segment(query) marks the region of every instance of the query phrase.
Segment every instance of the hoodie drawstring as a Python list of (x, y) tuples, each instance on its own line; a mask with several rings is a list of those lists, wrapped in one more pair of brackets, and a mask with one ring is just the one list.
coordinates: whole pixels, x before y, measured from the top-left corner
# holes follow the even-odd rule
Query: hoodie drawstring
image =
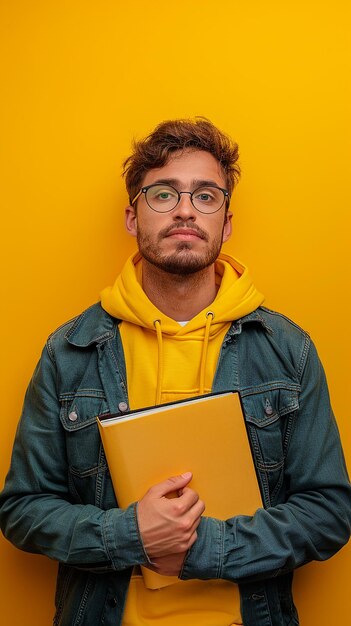
[(157, 379), (155, 404), (156, 405), (162, 404), (161, 403), (162, 382), (163, 378), (163, 344), (161, 327), (161, 323), (159, 319), (153, 321), (153, 323), (156, 330), (157, 337), (158, 351), (158, 356)]
[(206, 313), (206, 323), (203, 344), (201, 357), (200, 370), (200, 374), (199, 391), (200, 395), (204, 395), (205, 383), (205, 369), (207, 358), (210, 330), (211, 325), (214, 318), (214, 314), (211, 310)]

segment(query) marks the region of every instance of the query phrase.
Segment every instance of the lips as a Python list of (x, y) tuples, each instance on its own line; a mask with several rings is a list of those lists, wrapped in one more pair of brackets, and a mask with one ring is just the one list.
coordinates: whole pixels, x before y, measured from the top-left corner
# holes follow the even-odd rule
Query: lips
[(179, 239), (186, 240), (203, 239), (203, 236), (198, 232), (194, 230), (190, 229), (186, 228), (188, 229), (174, 229), (170, 231), (167, 235), (167, 237), (173, 237)]
[(158, 237), (159, 241), (165, 238), (172, 238), (184, 241), (193, 241), (204, 240), (206, 243), (209, 239), (208, 234), (203, 230), (196, 224), (192, 223), (187, 224), (183, 222), (184, 223), (177, 223), (171, 224), (163, 229), (159, 232)]
[(160, 235), (166, 238), (171, 237), (178, 239), (192, 241), (190, 240), (201, 239), (207, 241), (208, 238), (206, 232), (201, 230), (200, 228), (189, 227), (185, 226), (175, 225), (164, 230)]

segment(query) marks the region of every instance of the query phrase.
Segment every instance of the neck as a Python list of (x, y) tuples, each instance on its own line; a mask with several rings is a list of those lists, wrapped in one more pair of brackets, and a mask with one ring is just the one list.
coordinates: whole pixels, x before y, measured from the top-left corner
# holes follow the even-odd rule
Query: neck
[(142, 259), (142, 285), (145, 292), (152, 303), (163, 313), (176, 321), (184, 321), (192, 319), (202, 310), (212, 303), (216, 296), (218, 290), (215, 280), (215, 268), (214, 264), (198, 272), (187, 276), (168, 273), (154, 266), (144, 259)]

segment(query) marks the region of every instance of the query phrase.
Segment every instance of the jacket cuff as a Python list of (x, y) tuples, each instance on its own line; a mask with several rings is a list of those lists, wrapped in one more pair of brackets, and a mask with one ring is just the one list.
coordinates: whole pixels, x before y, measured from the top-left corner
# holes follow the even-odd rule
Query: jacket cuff
[(148, 561), (140, 536), (136, 514), (136, 507), (134, 502), (126, 509), (121, 509), (115, 508), (106, 511), (104, 530), (104, 537), (105, 545), (114, 569), (119, 570), (127, 568), (136, 565), (146, 565)]
[(208, 517), (202, 517), (199, 525), (197, 529), (197, 539), (189, 551), (184, 562), (179, 578), (183, 580), (196, 579), (216, 579), (221, 577), (221, 573), (223, 560), (223, 550), (224, 522), (214, 518)]
[(145, 548), (141, 534), (139, 526), (138, 517), (138, 508), (139, 502), (135, 502), (137, 503), (134, 503), (134, 512), (136, 524), (139, 540), (143, 550), (144, 556), (144, 564), (153, 565), (153, 564), (148, 555)]

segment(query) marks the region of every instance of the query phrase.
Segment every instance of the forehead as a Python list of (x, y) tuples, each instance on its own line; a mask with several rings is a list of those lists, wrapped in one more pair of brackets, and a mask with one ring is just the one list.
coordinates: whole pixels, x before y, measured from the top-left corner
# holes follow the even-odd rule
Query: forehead
[(186, 150), (175, 152), (165, 165), (148, 171), (143, 180), (142, 185), (145, 186), (157, 181), (165, 179), (173, 179), (184, 187), (190, 187), (193, 181), (200, 181), (202, 180), (211, 181), (221, 187), (226, 187), (226, 180), (222, 169), (219, 162), (213, 155), (206, 151), (194, 150)]

